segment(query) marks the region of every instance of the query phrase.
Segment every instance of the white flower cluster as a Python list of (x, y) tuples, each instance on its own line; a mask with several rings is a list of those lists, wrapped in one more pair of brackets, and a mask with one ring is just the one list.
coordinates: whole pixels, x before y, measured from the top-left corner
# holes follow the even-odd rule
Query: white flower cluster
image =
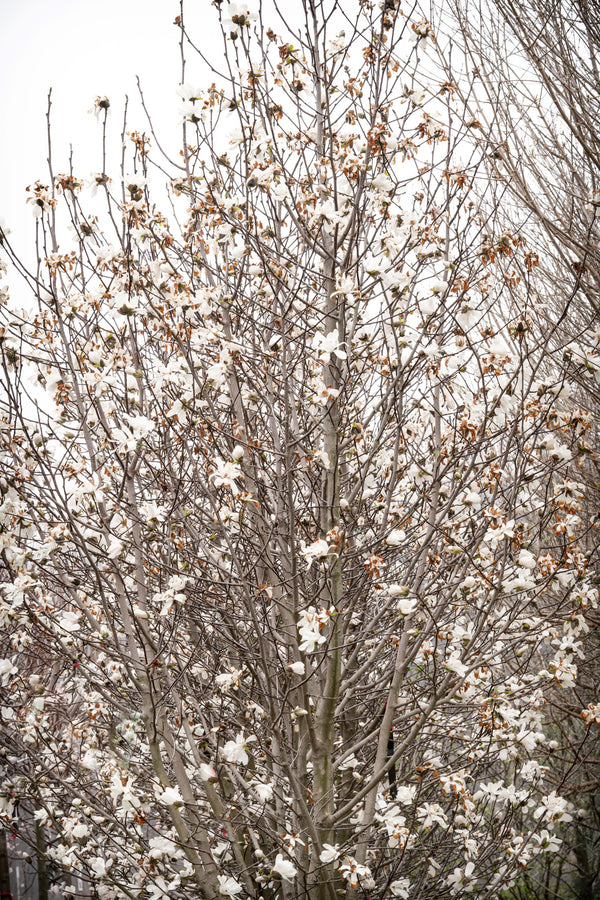
[[(157, 605), (162, 604), (159, 615), (163, 617), (170, 614), (175, 604), (183, 605), (186, 601), (186, 596), (183, 591), (189, 579), (185, 576), (177, 575), (173, 575), (169, 580), (167, 589), (165, 591), (158, 593), (153, 596), (153, 602)], [(143, 614), (139, 617), (144, 618)]]
[(300, 615), (297, 626), (301, 640), (300, 651), (306, 653), (313, 653), (318, 645), (323, 645), (326, 641), (326, 636), (323, 632), (331, 617), (335, 610), (334, 606), (328, 609), (321, 607), (318, 611), (313, 605), (306, 609)]

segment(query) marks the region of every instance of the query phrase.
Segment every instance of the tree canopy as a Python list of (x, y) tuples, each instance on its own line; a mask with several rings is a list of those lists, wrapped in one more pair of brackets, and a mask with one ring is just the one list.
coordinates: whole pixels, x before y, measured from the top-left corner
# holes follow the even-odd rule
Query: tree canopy
[[(0, 816), (35, 846), (64, 895), (76, 893), (75, 877), (99, 898), (350, 898), (501, 897), (531, 871), (539, 898), (546, 859), (568, 880), (581, 873), (596, 770), (573, 786), (571, 770), (594, 759), (600, 710), (593, 680), (593, 623), (597, 605), (596, 422), (588, 386), (595, 381), (597, 332), (577, 294), (587, 272), (587, 249), (565, 264), (552, 231), (523, 201), (540, 166), (515, 155), (502, 124), (519, 104), (492, 105), (493, 71), (473, 67), (485, 50), (455, 10), (461, 32), (444, 32), (451, 10), (438, 20), (397, 2), (305, 0), (287, 23), (275, 4), (213, 4), (224, 49), (210, 85), (181, 82), (182, 149), (175, 163), (163, 154), (153, 124), (119, 134), (107, 96), (95, 100), (102, 145), (124, 139), (121, 171), (104, 166), (87, 184), (78, 172), (57, 173), (49, 152), (49, 176), (29, 188), (28, 200), (36, 219), (36, 265), (16, 259), (5, 231), (0, 249), (30, 288), (31, 304), (23, 309), (2, 292), (0, 447), (2, 762)], [(183, 57), (206, 54), (201, 35), (188, 34), (183, 6), (177, 20)], [(595, 217), (597, 185), (592, 181), (576, 215)], [(569, 844), (565, 823), (580, 837)]]

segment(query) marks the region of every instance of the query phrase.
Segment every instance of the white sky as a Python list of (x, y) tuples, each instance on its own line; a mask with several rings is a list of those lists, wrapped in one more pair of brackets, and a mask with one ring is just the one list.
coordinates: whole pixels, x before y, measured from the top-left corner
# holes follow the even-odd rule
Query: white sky
[[(175, 90), (180, 81), (179, 32), (173, 21), (179, 10), (179, 0), (20, 0), (0, 0), (0, 206), (0, 216), (12, 230), (11, 241), (18, 251), (32, 243), (34, 228), (33, 214), (25, 206), (25, 186), (38, 178), (47, 183), (46, 114), (48, 89), (52, 86), (53, 160), (55, 173), (68, 171), (69, 145), (73, 145), (75, 174), (83, 178), (100, 168), (100, 127), (89, 111), (97, 95), (108, 95), (112, 105), (110, 142), (118, 147), (125, 93), (129, 95), (132, 111), (128, 130), (148, 130), (137, 102), (136, 74), (140, 77), (146, 100), (159, 131), (178, 138), (179, 103)], [(210, 0), (195, 0), (187, 5), (206, 11), (204, 17), (191, 24), (194, 35), (201, 44), (215, 46), (215, 10), (210, 7)], [(185, 80), (204, 82), (199, 62), (189, 61)]]

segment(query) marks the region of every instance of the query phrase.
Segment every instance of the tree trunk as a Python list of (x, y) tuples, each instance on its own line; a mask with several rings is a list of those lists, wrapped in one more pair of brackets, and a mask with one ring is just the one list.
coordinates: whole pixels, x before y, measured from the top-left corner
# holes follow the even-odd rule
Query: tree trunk
[(46, 850), (46, 844), (43, 826), (38, 822), (36, 822), (35, 830), (36, 834), (36, 854), (38, 885), (38, 900), (48, 900), (49, 885), (47, 867), (45, 854)]
[(1, 829), (0, 834), (0, 900), (12, 900), (12, 896), (10, 886), (10, 878), (6, 831)]

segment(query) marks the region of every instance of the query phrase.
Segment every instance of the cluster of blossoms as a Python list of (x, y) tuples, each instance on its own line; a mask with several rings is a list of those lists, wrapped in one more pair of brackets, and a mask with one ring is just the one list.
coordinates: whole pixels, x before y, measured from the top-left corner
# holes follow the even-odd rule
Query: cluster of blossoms
[(313, 653), (318, 646), (324, 644), (327, 639), (326, 627), (331, 617), (335, 612), (335, 607), (330, 607), (329, 609), (321, 608), (319, 611), (312, 606), (302, 612), (298, 621), (298, 632), (302, 642), (298, 645), (300, 651), (308, 654)]

